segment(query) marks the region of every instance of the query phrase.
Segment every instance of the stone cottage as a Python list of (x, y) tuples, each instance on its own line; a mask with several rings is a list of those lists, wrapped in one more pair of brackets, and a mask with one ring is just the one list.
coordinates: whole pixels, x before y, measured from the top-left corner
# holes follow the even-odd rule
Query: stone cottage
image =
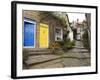
[[(63, 12), (54, 12), (40, 11), (24, 10), (23, 11), (23, 18), (22, 16), (23, 20), (23, 49), (33, 49), (48, 48), (50, 43), (54, 42), (55, 41), (62, 41), (63, 39), (63, 35), (68, 31), (72, 32), (70, 28), (67, 27), (69, 27), (68, 18), (67, 14)], [(71, 39), (72, 41), (72, 38)]]
[[(31, 65), (37, 61), (35, 58), (38, 57), (41, 63), (40, 57), (44, 57), (42, 59), (43, 62), (46, 59), (50, 58), (50, 59), (55, 57), (53, 54), (53, 56), (51, 55), (52, 51), (52, 49), (49, 49), (51, 43), (63, 41), (64, 39), (64, 35), (68, 34), (68, 38), (67, 36), (66, 39), (69, 38), (71, 40), (73, 40), (73, 33), (69, 25), (68, 16), (66, 13), (62, 12), (54, 12), (40, 11), (24, 10), (23, 9), (22, 17), (23, 25), (22, 29), (23, 27), (23, 69), (27, 69)], [(41, 56), (42, 55), (44, 56)], [(51, 56), (53, 57), (50, 57)]]

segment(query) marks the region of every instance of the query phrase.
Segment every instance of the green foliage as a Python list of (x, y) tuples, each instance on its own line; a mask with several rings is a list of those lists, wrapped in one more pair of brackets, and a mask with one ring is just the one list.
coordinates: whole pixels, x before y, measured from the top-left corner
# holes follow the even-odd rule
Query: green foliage
[(65, 43), (65, 41), (60, 41), (58, 42), (62, 47)]
[(85, 48), (90, 49), (90, 43), (88, 35), (88, 32), (86, 30), (82, 36), (82, 39), (83, 45)]
[(77, 33), (77, 29), (72, 28), (74, 35), (74, 39), (76, 39)]
[(68, 51), (68, 50), (73, 48), (74, 45), (75, 47), (75, 41), (71, 41), (68, 39), (69, 40), (65, 40), (58, 43), (62, 46), (62, 47), (64, 51)]
[(66, 22), (65, 18), (62, 18), (59, 16), (54, 15), (53, 12), (43, 11), (45, 12), (41, 12), (40, 14), (42, 18), (42, 20), (46, 18), (51, 16), (52, 17), (59, 21), (59, 23), (60, 23), (65, 27), (66, 26)]
[(68, 38), (69, 31), (65, 31), (67, 32), (63, 34), (63, 40), (66, 41), (67, 36)]
[(75, 42), (73, 41), (67, 40), (64, 45), (63, 47), (65, 51), (67, 48), (67, 50), (72, 49), (75, 44)]

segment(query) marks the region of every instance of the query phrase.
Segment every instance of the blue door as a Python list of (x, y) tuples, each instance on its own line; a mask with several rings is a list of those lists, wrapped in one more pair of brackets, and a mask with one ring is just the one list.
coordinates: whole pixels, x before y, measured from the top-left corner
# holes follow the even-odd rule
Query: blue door
[(35, 30), (35, 24), (33, 23), (28, 22), (24, 21), (24, 47), (34, 47), (35, 44), (34, 40), (35, 42), (35, 34), (34, 36)]

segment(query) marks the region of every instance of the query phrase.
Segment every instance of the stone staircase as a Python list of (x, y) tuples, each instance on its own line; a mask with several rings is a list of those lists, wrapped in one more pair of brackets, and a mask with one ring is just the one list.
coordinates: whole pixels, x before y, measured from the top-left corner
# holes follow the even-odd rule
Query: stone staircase
[[(46, 63), (48, 67), (48, 61), (50, 65), (51, 63), (49, 62), (55, 63), (58, 58), (59, 60), (60, 56), (58, 55), (52, 54), (52, 50), (48, 49), (24, 49), (24, 54), (27, 54), (27, 58), (28, 59), (24, 60), (25, 65), (26, 63), (27, 68), (31, 68), (30, 67), (32, 68), (32, 65), (34, 69), (34, 66), (38, 65), (45, 63)], [(26, 68), (25, 66), (24, 69)], [(42, 65), (42, 66), (43, 66), (44, 65)], [(40, 65), (40, 67), (41, 67), (41, 66)]]
[(22, 61), (24, 61), (24, 64), (23, 69), (38, 69), (53, 68), (58, 68), (69, 67), (73, 67), (86, 66), (90, 66), (91, 64), (91, 54), (90, 54), (91, 52), (83, 47), (81, 44), (80, 46), (81, 42), (77, 41), (77, 44), (73, 47), (74, 48), (66, 52), (63, 53), (65, 54), (56, 54), (52, 53), (52, 50), (48, 49), (40, 49), (42, 48), (35, 49), (37, 48), (33, 49), (34, 48), (30, 49), (27, 48), (26, 50), (24, 47), (23, 53), (24, 55), (22, 56), (26, 56), (26, 59)]

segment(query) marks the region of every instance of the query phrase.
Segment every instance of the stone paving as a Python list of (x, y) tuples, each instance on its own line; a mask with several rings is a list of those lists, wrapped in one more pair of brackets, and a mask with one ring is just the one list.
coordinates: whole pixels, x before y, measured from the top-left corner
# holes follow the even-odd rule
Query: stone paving
[(81, 41), (76, 41), (76, 44), (73, 49), (64, 54), (65, 56), (64, 60), (63, 58), (63, 63), (65, 66), (66, 67), (74, 67), (77, 66), (75, 67), (82, 66), (90, 66), (91, 59), (90, 61), (91, 57), (90, 59), (90, 52), (82, 46), (82, 45)]
[(64, 54), (57, 54), (59, 55), (55, 54), (47, 54), (43, 55), (45, 54), (37, 55), (36, 54), (34, 55), (29, 57), (27, 61), (26, 62), (28, 65), (28, 69), (36, 69), (51, 68), (56, 68), (71, 67), (76, 67), (85, 66), (89, 66), (92, 64), (90, 63), (91, 61), (90, 55), (91, 56), (89, 51), (83, 47), (81, 41), (76, 41), (76, 44), (73, 49), (72, 49), (67, 52), (62, 53)]

